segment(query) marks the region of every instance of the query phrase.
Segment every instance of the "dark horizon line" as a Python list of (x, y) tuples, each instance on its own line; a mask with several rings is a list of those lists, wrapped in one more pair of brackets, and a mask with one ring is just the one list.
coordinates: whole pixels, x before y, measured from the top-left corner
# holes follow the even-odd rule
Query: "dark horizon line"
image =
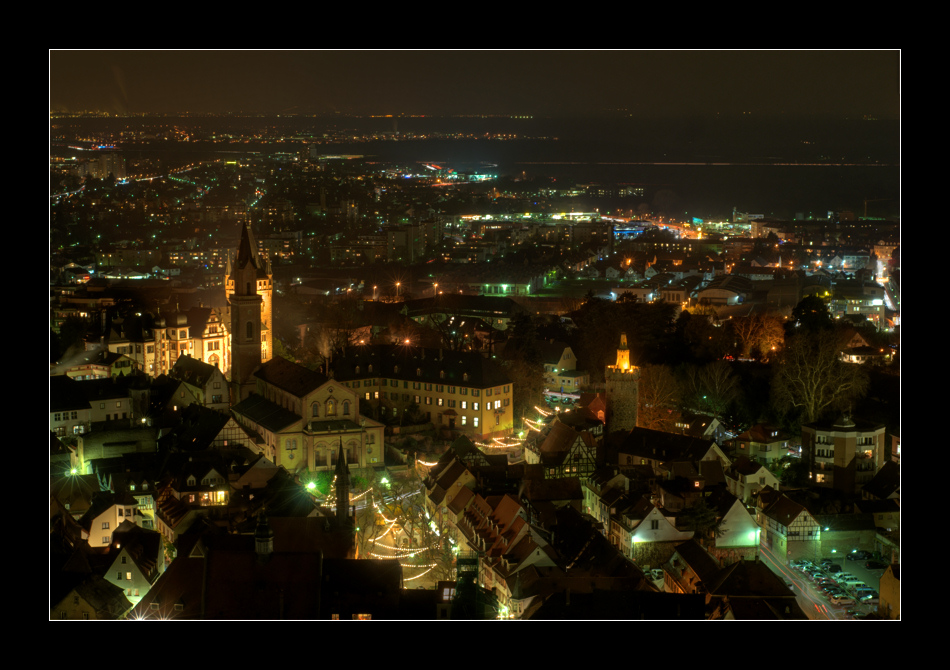
[(114, 112), (103, 110), (62, 111), (49, 111), (50, 118), (125, 118), (152, 117), (225, 117), (258, 118), (278, 117), (291, 118), (327, 118), (394, 119), (448, 118), (471, 119), (483, 118), (518, 119), (524, 117), (528, 120), (547, 119), (575, 119), (611, 117), (618, 118), (633, 118), (641, 120), (676, 120), (698, 118), (730, 118), (754, 120), (768, 119), (863, 121), (900, 121), (899, 117), (877, 117), (872, 114), (860, 116), (816, 112), (812, 114), (789, 114), (785, 112), (715, 112), (709, 111), (689, 114), (625, 113), (613, 110), (547, 113), (541, 114), (530, 112), (436, 113), (395, 113), (316, 112), (258, 111), (239, 110), (235, 111), (180, 111)]

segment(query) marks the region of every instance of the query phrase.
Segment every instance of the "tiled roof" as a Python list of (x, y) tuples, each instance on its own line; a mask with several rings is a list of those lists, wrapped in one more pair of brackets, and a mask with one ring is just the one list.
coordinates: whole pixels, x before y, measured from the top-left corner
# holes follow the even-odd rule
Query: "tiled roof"
[(645, 458), (667, 462), (677, 460), (700, 460), (715, 444), (714, 440), (695, 438), (688, 436), (636, 427), (626, 437), (620, 449), (621, 453), (632, 455), (641, 458)]
[(217, 369), (215, 366), (208, 364), (190, 356), (185, 355), (179, 356), (169, 374), (171, 377), (197, 387), (204, 387), (210, 380)]
[(289, 361), (279, 356), (276, 356), (264, 364), (255, 372), (254, 376), (287, 392), (296, 397), (300, 398), (315, 390), (329, 380), (325, 375)]
[(706, 583), (707, 590), (711, 595), (728, 596), (750, 596), (778, 598), (787, 598), (794, 602), (795, 597), (784, 582), (764, 563), (757, 560), (753, 561), (741, 560), (723, 568), (715, 578)]
[(702, 582), (707, 583), (715, 579), (721, 568), (718, 562), (696, 541), (692, 539), (677, 545), (676, 551), (682, 559), (697, 575)]
[(66, 376), (52, 376), (50, 380), (50, 413), (71, 410), (86, 410), (90, 409), (89, 403), (78, 382)]
[(462, 352), (397, 345), (367, 345), (352, 347), (334, 353), (330, 366), (335, 378), (344, 381), (357, 379), (382, 377), (427, 383), (482, 388), (511, 384), (511, 380), (500, 365), (475, 352)]
[(251, 393), (250, 395), (232, 408), (232, 412), (243, 416), (273, 432), (277, 432), (303, 419), (300, 416), (278, 405), (255, 393)]
[(788, 527), (801, 513), (805, 511), (805, 508), (784, 495), (783, 495), (762, 511), (766, 516), (775, 520), (784, 526)]

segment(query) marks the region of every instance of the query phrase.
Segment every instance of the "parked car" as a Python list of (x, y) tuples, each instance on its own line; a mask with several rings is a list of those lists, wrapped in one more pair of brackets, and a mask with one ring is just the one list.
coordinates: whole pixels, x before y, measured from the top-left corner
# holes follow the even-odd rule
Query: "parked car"
[(855, 603), (854, 599), (846, 596), (841, 597), (832, 597), (829, 601), (834, 605), (854, 605)]
[(881, 561), (872, 560), (868, 560), (864, 566), (868, 569), (886, 569), (888, 566), (888, 564)]
[(858, 560), (866, 560), (871, 558), (871, 552), (861, 550), (852, 552), (847, 555), (847, 560), (853, 561)]
[(825, 568), (826, 572), (827, 572), (833, 575), (841, 573), (843, 571), (842, 567), (838, 564), (831, 564)]
[(839, 584), (843, 584), (849, 580), (853, 580), (857, 579), (855, 575), (845, 572), (837, 574), (834, 578)]

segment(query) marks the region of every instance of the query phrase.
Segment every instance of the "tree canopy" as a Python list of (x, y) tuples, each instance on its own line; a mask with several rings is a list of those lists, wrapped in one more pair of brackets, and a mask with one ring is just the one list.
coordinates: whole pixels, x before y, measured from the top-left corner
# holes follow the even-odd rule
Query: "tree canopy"
[(837, 333), (833, 329), (816, 332), (803, 332), (788, 340), (772, 382), (772, 402), (781, 410), (799, 413), (802, 422), (807, 423), (817, 420), (827, 413), (846, 409), (863, 396), (868, 386), (867, 374), (860, 365), (845, 363), (840, 359), (840, 346)]

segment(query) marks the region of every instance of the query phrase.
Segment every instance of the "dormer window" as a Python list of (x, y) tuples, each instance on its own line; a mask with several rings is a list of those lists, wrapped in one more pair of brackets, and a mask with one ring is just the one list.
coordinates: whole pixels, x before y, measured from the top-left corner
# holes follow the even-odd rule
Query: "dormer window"
[(417, 368), (416, 374), (418, 375), (416, 376), (421, 376), (421, 372), (422, 374), (421, 368)]
[(188, 486), (193, 486), (196, 484), (196, 480), (194, 476), (190, 476), (187, 481)]
[(360, 373), (360, 366), (355, 366), (355, 370), (354, 371), (356, 375), (359, 375)]
[(400, 366), (396, 365), (394, 367), (394, 374), (398, 374), (399, 372), (399, 367)]
[(444, 379), (445, 378), (445, 374), (444, 370), (442, 371), (440, 371), (440, 379)]
[(368, 371), (371, 375), (373, 372), (373, 366), (370, 364), (368, 367)]
[(468, 373), (463, 373), (463, 381), (468, 381), (469, 377)]

